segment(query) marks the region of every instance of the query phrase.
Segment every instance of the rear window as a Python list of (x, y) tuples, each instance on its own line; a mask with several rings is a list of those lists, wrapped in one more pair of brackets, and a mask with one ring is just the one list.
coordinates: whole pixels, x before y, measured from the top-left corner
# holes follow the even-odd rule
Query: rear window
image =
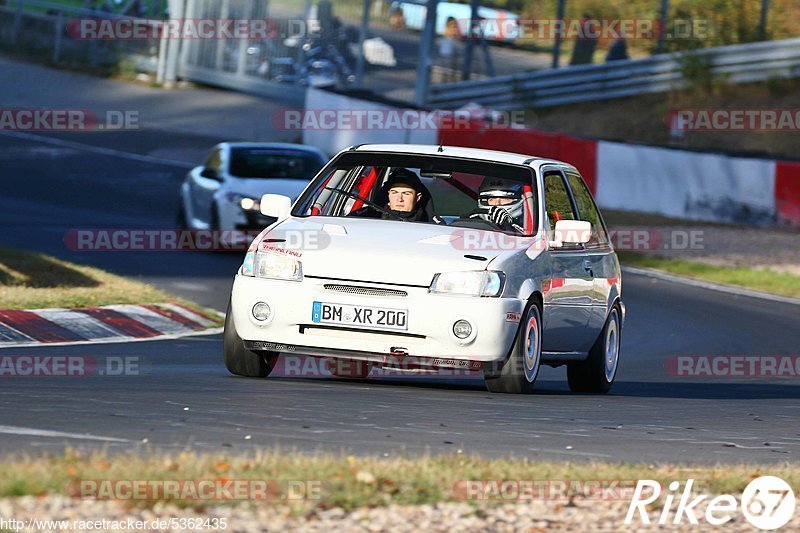
[(299, 151), (281, 151), (261, 149), (241, 148), (233, 148), (231, 152), (230, 167), (230, 174), (240, 178), (272, 178), (311, 179), (325, 163), (318, 156), (312, 153)]

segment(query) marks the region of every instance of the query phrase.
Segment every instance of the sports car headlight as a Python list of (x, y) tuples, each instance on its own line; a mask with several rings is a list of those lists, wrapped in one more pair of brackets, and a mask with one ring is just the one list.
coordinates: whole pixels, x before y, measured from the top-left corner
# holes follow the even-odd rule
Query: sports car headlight
[(482, 297), (498, 297), (502, 292), (505, 276), (502, 272), (492, 271), (468, 271), (466, 272), (452, 272), (436, 274), (430, 287), (429, 292), (433, 293), (463, 295)]
[(276, 279), (296, 281), (303, 281), (302, 263), (296, 259), (286, 254), (274, 252), (248, 252), (245, 257), (241, 270), (242, 275), (271, 279)]
[(244, 211), (260, 211), (260, 200), (240, 193), (227, 193), (225, 196), (226, 201), (232, 204), (237, 205)]

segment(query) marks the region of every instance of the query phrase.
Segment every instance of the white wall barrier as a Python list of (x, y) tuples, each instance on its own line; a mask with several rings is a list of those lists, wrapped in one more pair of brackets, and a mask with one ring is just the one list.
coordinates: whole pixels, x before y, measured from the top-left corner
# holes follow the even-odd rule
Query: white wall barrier
[(624, 144), (600, 141), (598, 145), (596, 199), (602, 207), (652, 213), (683, 218), (751, 223), (770, 223), (775, 217), (775, 161)]

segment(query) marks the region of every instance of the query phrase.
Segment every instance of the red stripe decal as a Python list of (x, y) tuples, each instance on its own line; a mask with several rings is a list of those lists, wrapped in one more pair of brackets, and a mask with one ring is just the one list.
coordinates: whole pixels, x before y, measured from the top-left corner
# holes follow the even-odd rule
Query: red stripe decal
[(75, 311), (86, 314), (104, 323), (129, 336), (140, 338), (152, 337), (162, 335), (162, 333), (117, 311), (108, 309), (96, 308), (76, 309)]
[(23, 334), (39, 342), (46, 343), (83, 341), (87, 339), (55, 323), (45, 319), (31, 312), (18, 310), (0, 310), (0, 321)]

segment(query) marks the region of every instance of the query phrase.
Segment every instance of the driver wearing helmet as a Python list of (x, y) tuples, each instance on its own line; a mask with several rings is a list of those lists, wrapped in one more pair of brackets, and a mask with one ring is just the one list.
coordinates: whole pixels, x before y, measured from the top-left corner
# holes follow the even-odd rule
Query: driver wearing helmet
[(487, 221), (499, 227), (504, 231), (515, 231), (519, 233), (524, 233), (522, 218), (524, 210), (523, 183), (505, 179), (486, 177), (480, 187), (479, 191), (478, 208), (468, 215), (468, 219), (478, 219)]

